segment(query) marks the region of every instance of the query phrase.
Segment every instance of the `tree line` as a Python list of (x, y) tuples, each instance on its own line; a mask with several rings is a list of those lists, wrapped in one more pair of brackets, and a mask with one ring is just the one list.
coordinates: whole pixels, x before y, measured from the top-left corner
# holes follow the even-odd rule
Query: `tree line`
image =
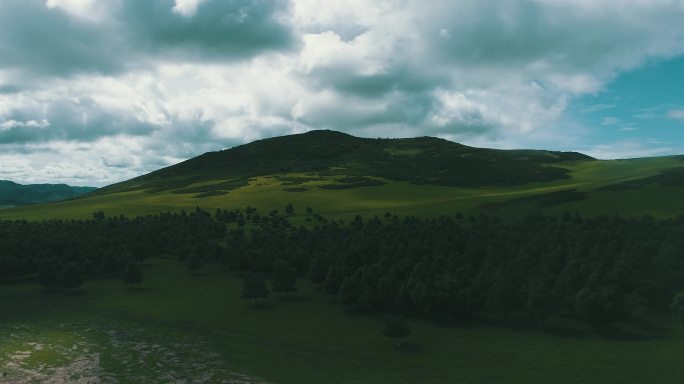
[(198, 208), (194, 212), (166, 213), (136, 218), (106, 217), (100, 211), (90, 220), (0, 221), (0, 279), (35, 278), (44, 285), (61, 284), (68, 289), (65, 276), (101, 276), (128, 275), (130, 285), (139, 282), (136, 265), (148, 257), (175, 257), (192, 270), (201, 267), (203, 262), (215, 262), (230, 270), (248, 273), (241, 296), (255, 301), (269, 292), (263, 279), (271, 279), (273, 290), (287, 294), (296, 290), (298, 279), (307, 279), (336, 302), (359, 311), (398, 313), (455, 319), (486, 313), (501, 315), (521, 314), (541, 323), (553, 315), (570, 316), (594, 323), (607, 323), (653, 311), (684, 313), (684, 295), (672, 301), (684, 288), (684, 217), (669, 219), (607, 217), (585, 218), (577, 214), (557, 217), (534, 215), (515, 222), (505, 222), (484, 214), (472, 217), (457, 215), (434, 218), (400, 217), (389, 214), (364, 220), (360, 215), (348, 222), (327, 220), (307, 209), (307, 226), (294, 226), (288, 219), (295, 209), (288, 203), (285, 216), (275, 211), (262, 214), (251, 206), (244, 210), (217, 210), (212, 214)]

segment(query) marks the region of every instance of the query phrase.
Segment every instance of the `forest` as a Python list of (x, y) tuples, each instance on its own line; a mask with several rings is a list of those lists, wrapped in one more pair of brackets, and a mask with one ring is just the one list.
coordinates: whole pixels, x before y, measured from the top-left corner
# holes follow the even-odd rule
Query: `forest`
[(510, 223), (484, 214), (466, 217), (460, 214), (435, 218), (400, 217), (387, 213), (381, 217), (365, 218), (359, 216), (348, 222), (328, 220), (306, 207), (306, 225), (292, 225), (289, 218), (296, 210), (290, 203), (282, 211), (260, 212), (253, 208), (208, 212), (198, 208), (193, 212), (167, 213), (134, 218), (105, 216), (104, 212), (95, 212), (91, 220), (0, 221), (0, 281), (33, 280), (49, 289), (74, 288), (91, 278), (115, 277), (150, 258), (173, 258), (190, 269), (219, 267), (246, 274), (244, 297), (256, 300), (267, 295), (266, 280), (275, 292), (290, 293), (306, 280), (330, 296), (330, 301), (360, 312), (393, 313), (446, 320), (477, 319), (482, 313), (506, 318), (514, 315), (540, 325), (552, 316), (566, 316), (597, 325), (628, 319), (636, 319), (649, 313), (682, 312), (684, 296), (672, 301), (684, 287), (684, 217), (669, 219), (607, 217), (586, 218), (569, 212), (559, 217), (534, 215)]

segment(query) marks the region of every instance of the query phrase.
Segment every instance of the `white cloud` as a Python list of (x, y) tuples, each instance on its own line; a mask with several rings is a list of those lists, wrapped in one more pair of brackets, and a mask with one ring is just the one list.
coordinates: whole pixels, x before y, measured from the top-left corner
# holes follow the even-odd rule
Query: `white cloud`
[(45, 128), (50, 126), (49, 122), (45, 119), (40, 121), (32, 120), (25, 121), (9, 120), (4, 121), (0, 120), (0, 130), (8, 130), (14, 128), (20, 127), (35, 128)]
[(612, 126), (617, 124), (621, 122), (622, 121), (618, 118), (610, 116), (606, 117), (604, 117), (602, 121), (602, 125), (607, 126)]
[[(471, 144), (499, 147), (579, 147), (584, 128), (564, 119), (565, 108), (576, 96), (600, 92), (617, 74), (650, 62), (684, 53), (684, 9), (678, 1), (621, 0), (614, 2), (580, 0), (486, 1), (352, 0), (344, 2), (321, 0), (293, 0), (289, 7), (280, 2), (185, 0), (163, 3), (168, 9), (156, 10), (150, 3), (125, 0), (107, 3), (90, 0), (47, 0), (45, 6), (63, 17), (52, 31), (67, 29), (54, 52), (43, 48), (39, 56), (22, 40), (12, 41), (7, 33), (0, 34), (0, 81), (0, 105), (0, 178), (21, 174), (24, 180), (77, 180), (79, 176), (98, 184), (124, 179), (194, 155), (259, 138), (320, 128), (331, 128), (368, 136), (402, 136), (435, 135)], [(624, 142), (590, 149), (595, 154), (610, 156), (650, 153), (647, 145)], [(13, 7), (0, 8), (0, 20), (13, 21)], [(610, 109), (613, 105), (594, 105), (581, 112), (590, 113)], [(672, 109), (667, 117), (684, 121), (684, 111)], [(163, 15), (162, 21), (140, 20), (141, 15)], [(49, 23), (55, 15), (43, 14), (36, 22)], [(605, 125), (619, 125), (617, 118), (606, 118)]]
[(674, 109), (669, 111), (668, 110), (667, 116), (668, 118), (681, 121), (684, 122), (684, 109)]
[(98, 21), (107, 13), (107, 7), (102, 4), (103, 3), (95, 0), (48, 0), (44, 3), (48, 8), (59, 9), (71, 15), (81, 19), (92, 21)]
[(194, 16), (197, 11), (197, 9), (201, 4), (207, 0), (175, 0), (175, 3), (173, 7), (173, 11), (177, 13), (187, 17)]
[(584, 153), (599, 159), (624, 159), (641, 157), (660, 156), (667, 155), (681, 150), (681, 148), (676, 148), (659, 142), (655, 140), (648, 140), (628, 139), (611, 143), (603, 144), (584, 149)]

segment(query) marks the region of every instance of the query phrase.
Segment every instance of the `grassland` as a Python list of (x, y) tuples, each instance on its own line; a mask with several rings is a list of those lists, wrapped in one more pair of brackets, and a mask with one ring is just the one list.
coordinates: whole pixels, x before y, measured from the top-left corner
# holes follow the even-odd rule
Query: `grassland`
[[(214, 184), (226, 184), (226, 179), (198, 182), (182, 188), (151, 192), (141, 189), (94, 195), (70, 201), (0, 210), (0, 219), (20, 219), (37, 220), (55, 218), (89, 218), (93, 212), (102, 210), (108, 215), (136, 216), (168, 211), (191, 210), (198, 206), (208, 210), (244, 207), (250, 205), (264, 211), (283, 208), (289, 201), (298, 209), (294, 221), (303, 221), (304, 208), (308, 206), (329, 218), (347, 219), (359, 213), (366, 215), (381, 215), (388, 211), (400, 215), (434, 216), (445, 213), (491, 211), (503, 217), (516, 217), (538, 211), (549, 213), (578, 212), (587, 215), (614, 214), (637, 216), (649, 214), (659, 217), (669, 217), (684, 213), (684, 202), (679, 198), (684, 192), (684, 185), (665, 185), (655, 182), (628, 189), (606, 189), (607, 186), (653, 177), (665, 171), (684, 167), (684, 163), (678, 156), (628, 160), (563, 162), (555, 165), (569, 170), (570, 177), (566, 179), (509, 186), (486, 186), (470, 188), (423, 184), (374, 177), (383, 184), (340, 189), (328, 189), (320, 187), (338, 182), (343, 176), (310, 172), (266, 175), (250, 178), (248, 184), (221, 194), (198, 198), (199, 192), (179, 193), (185, 190), (200, 190)], [(551, 193), (574, 190), (586, 195), (581, 199), (541, 204), (536, 198)]]
[(45, 293), (33, 283), (19, 283), (2, 287), (0, 294), (0, 374), (4, 374), (0, 381), (8, 382), (19, 373), (32, 372), (39, 383), (41, 375), (61, 375), (75, 383), (77, 377), (99, 378), (105, 382), (138, 383), (165, 383), (181, 378), (194, 383), (244, 382), (319, 383), (679, 383), (684, 374), (681, 358), (684, 354), (684, 334), (667, 319), (656, 320), (658, 327), (625, 326), (622, 331), (594, 332), (569, 320), (554, 319), (547, 328), (524, 328), (508, 325), (453, 323), (449, 325), (412, 319), (413, 332), (405, 349), (397, 349), (381, 333), (382, 319), (348, 313), (340, 306), (332, 304), (314, 288), (302, 282), (300, 292), (288, 299), (272, 297), (258, 307), (238, 299), (240, 282), (238, 277), (217, 267), (207, 266), (203, 275), (190, 275), (174, 261), (158, 259), (150, 262), (144, 267), (145, 282), (137, 291), (130, 291), (118, 280), (89, 280), (81, 290), (73, 293)]

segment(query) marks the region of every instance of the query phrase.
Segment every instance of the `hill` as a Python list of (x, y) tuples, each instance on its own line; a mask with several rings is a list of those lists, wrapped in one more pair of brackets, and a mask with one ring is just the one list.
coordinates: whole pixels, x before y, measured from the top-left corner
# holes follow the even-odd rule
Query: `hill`
[[(525, 150), (510, 151), (475, 148), (432, 137), (405, 139), (374, 139), (360, 138), (339, 132), (322, 130), (300, 134), (266, 139), (218, 152), (211, 152), (170, 167), (102, 189), (99, 194), (144, 189), (154, 192), (176, 189), (198, 183), (221, 179), (232, 179), (232, 183), (203, 188), (208, 191), (225, 191), (239, 185), (245, 185), (250, 178), (269, 175), (313, 172), (319, 176), (378, 177), (420, 184), (466, 187), (519, 185), (527, 182), (556, 180), (568, 178), (568, 170), (548, 164), (577, 160), (593, 160), (589, 156), (572, 152), (560, 152)], [(358, 184), (360, 179), (355, 179), (341, 184)]]
[(42, 184), (24, 185), (4, 180), (0, 180), (0, 207), (5, 206), (21, 206), (31, 204), (43, 203), (71, 199), (93, 191), (97, 188), (90, 187), (75, 187), (64, 184)]
[(434, 216), (446, 213), (487, 211), (503, 216), (516, 217), (538, 211), (551, 213), (580, 212), (588, 215), (615, 214), (634, 216), (649, 214), (659, 217), (670, 217), (684, 212), (684, 205), (678, 197), (684, 190), (684, 163), (681, 156), (603, 161), (579, 153), (536, 150), (500, 150), (470, 147), (438, 138), (382, 139), (359, 138), (335, 131), (313, 131), (308, 133), (265, 139), (221, 151), (207, 153), (172, 166), (123, 182), (114, 184), (72, 201), (5, 210), (0, 213), (0, 218), (84, 218), (101, 209), (108, 215), (142, 215), (166, 211), (191, 210), (198, 206), (207, 209), (243, 208), (250, 205), (262, 210), (283, 209), (289, 202), (295, 206), (295, 219), (309, 207), (327, 217), (350, 218), (357, 214), (382, 215), (388, 211), (402, 215)]

